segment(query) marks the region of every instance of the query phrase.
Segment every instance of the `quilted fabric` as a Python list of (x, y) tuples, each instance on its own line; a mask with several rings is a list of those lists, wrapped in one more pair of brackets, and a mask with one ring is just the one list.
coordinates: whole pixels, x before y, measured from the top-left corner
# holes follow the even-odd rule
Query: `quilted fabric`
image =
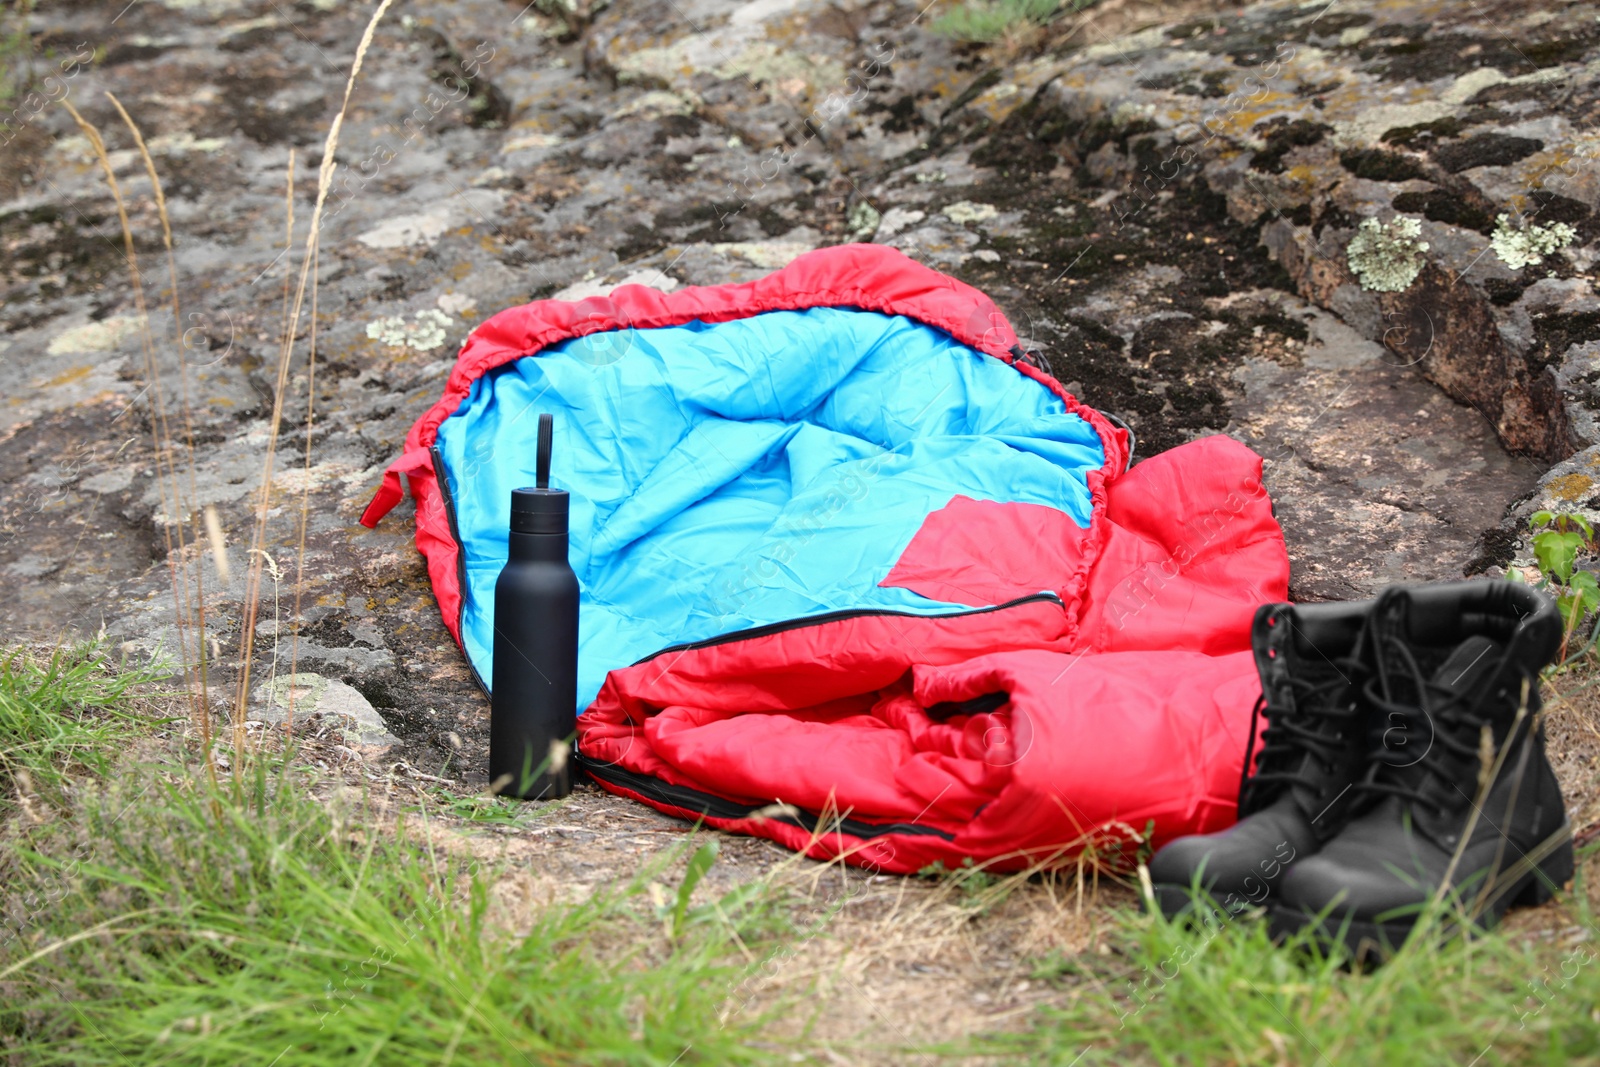
[(500, 313), (472, 334), (439, 402), (418, 421), (363, 521), (371, 525), (399, 500), (403, 473), (417, 502), (417, 534), (443, 614), (481, 679), (493, 675), (493, 583), (504, 560), (510, 489), (531, 481), (536, 412), (556, 413), (556, 483), (573, 494), (571, 559), (581, 584), (579, 761), (602, 786), (674, 813), (892, 871), (973, 860), (1008, 867), (1069, 859), (1078, 853), (1215, 828), (1231, 820), (1251, 704), (1259, 691), (1247, 647), (1254, 606), (1286, 597), (1287, 558), (1253, 452), (1223, 437), (1200, 440), (1127, 469), (1127, 435), (1018, 355), (1012, 330), (983, 294), (880, 246), (847, 246), (814, 252), (756, 283), (662, 292), (633, 286), (577, 304), (543, 301)]

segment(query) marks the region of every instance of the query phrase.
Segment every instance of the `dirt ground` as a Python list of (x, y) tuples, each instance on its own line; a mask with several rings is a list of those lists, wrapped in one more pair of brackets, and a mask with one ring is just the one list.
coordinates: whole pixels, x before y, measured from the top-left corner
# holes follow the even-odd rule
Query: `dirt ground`
[[(804, 1035), (809, 1047), (838, 1064), (911, 1064), (933, 1062), (922, 1053), (904, 1051), (1027, 1026), (1041, 1008), (1057, 1007), (1092, 990), (1094, 980), (1067, 962), (1087, 954), (1102, 958), (1110, 974), (1122, 939), (1118, 923), (1139, 908), (1136, 879), (1084, 867), (1006, 876), (941, 878), (877, 875), (839, 864), (810, 861), (758, 839), (716, 834), (722, 848), (717, 863), (694, 899), (704, 901), (751, 879), (768, 879), (784, 889), (788, 916), (803, 935), (761, 965), (729, 998), (728, 1011), (753, 1013), (784, 1006), (782, 1030)], [(577, 898), (596, 885), (614, 882), (685, 853), (693, 827), (613, 797), (584, 782), (566, 800), (539, 807), (521, 826), (492, 829), (445, 814), (434, 814), (441, 844), (483, 861), (504, 861), (510, 870), (495, 888), (507, 924), (550, 901)], [(1579, 847), (1600, 839), (1600, 659), (1590, 656), (1544, 686), (1547, 742)], [(1559, 901), (1507, 914), (1504, 930), (1530, 942), (1572, 934), (1577, 928), (1573, 908)], [(1591, 906), (1600, 908), (1600, 853), (1592, 853), (1582, 868)], [(425, 792), (427, 784), (402, 779), (396, 796)], [(678, 869), (669, 865), (661, 877), (671, 884)]]

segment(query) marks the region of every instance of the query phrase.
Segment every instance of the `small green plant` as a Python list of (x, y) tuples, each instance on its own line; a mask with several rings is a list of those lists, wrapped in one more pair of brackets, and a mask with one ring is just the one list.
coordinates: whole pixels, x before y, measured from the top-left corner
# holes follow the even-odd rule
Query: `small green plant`
[(696, 850), (688, 860), (683, 878), (674, 897), (669, 906), (658, 909), (671, 939), (675, 941), (681, 938), (692, 915), (689, 906), (694, 890), (715, 863), (720, 850), (717, 841), (713, 839)]
[(943, 861), (936, 861), (924, 867), (917, 872), (919, 877), (945, 880), (961, 889), (963, 893), (969, 896), (975, 896), (982, 893), (1001, 881), (1001, 878), (975, 866), (971, 857), (965, 857), (957, 868), (947, 868)]
[(1092, 965), (1081, 953), (1068, 953), (1058, 948), (1052, 948), (1044, 955), (1029, 961), (1029, 980), (1061, 984), (1070, 980), (1095, 977)]
[(1567, 646), (1585, 616), (1600, 609), (1600, 583), (1592, 571), (1577, 568), (1578, 557), (1597, 555), (1597, 543), (1592, 525), (1582, 515), (1541, 510), (1533, 514), (1529, 519), (1536, 565), (1541, 577), (1537, 587), (1550, 589), (1556, 596), (1564, 627), (1561, 660), (1567, 659)]
[[(657, 919), (661, 922), (669, 943), (680, 943), (699, 926), (727, 932), (744, 943), (752, 943), (795, 934), (789, 894), (770, 879), (742, 882), (713, 900), (691, 907), (692, 897), (720, 856), (720, 843), (713, 837), (689, 855), (682, 879), (675, 891), (656, 881), (646, 881), (646, 887)], [(667, 863), (673, 863), (693, 843), (692, 839), (672, 850)], [(659, 871), (662, 864), (654, 862), (648, 870)]]
[(431, 793), (448, 815), (471, 822), (499, 825), (518, 825), (541, 812), (543, 808), (519, 800), (485, 794), (463, 795), (441, 789)]
[(970, 856), (955, 868), (947, 868), (942, 861), (936, 861), (918, 871), (918, 876), (939, 881), (950, 887), (960, 895), (957, 904), (974, 916), (985, 914), (1005, 901), (1026, 875), (1013, 875), (997, 874), (975, 864)]
[(1090, 7), (1097, 0), (968, 0), (943, 14), (932, 23), (932, 31), (956, 40), (982, 44), (992, 43), (1019, 29), (1044, 26), (1062, 14), (1080, 11)]

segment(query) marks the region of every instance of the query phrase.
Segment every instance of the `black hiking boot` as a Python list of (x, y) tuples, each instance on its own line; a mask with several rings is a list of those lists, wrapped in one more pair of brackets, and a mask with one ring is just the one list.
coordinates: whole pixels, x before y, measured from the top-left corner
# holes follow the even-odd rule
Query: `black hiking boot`
[(1234, 915), (1276, 893), (1285, 865), (1315, 852), (1342, 827), (1352, 784), (1365, 767), (1367, 722), (1358, 704), (1359, 687), (1366, 677), (1361, 655), (1362, 634), (1373, 601), (1298, 605), (1268, 604), (1256, 610), (1251, 639), (1263, 690), (1255, 710), (1268, 724), (1251, 774), (1256, 724), (1253, 720), (1238, 802), (1239, 823), (1223, 831), (1175, 839), (1156, 853), (1148, 866), (1156, 902), (1169, 919), (1193, 908), (1197, 888), (1208, 894), (1215, 905)]
[(1472, 922), (1490, 927), (1511, 905), (1543, 903), (1572, 876), (1575, 867), (1571, 835), (1557, 781), (1547, 760), (1540, 715), (1539, 672), (1555, 655), (1562, 637), (1562, 622), (1552, 599), (1529, 586), (1503, 581), (1474, 581), (1387, 590), (1379, 599), (1369, 636), (1373, 673), (1363, 693), (1371, 718), (1368, 768), (1352, 791), (1358, 799), (1345, 828), (1316, 855), (1297, 863), (1286, 875), (1271, 914), (1272, 934), (1281, 938), (1319, 922), (1316, 936), (1325, 943), (1341, 936), (1361, 961), (1377, 958), (1403, 943), (1429, 900), (1442, 891), (1454, 907), (1440, 931), (1454, 934), (1454, 916), (1463, 911)]

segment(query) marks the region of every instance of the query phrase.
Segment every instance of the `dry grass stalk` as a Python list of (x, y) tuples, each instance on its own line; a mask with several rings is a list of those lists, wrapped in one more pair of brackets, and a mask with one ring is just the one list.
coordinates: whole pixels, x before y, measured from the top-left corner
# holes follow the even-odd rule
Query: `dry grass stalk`
[[(242, 754), (244, 743), (244, 725), (248, 709), (249, 677), (254, 654), (254, 633), (257, 622), (261, 576), (264, 563), (272, 559), (265, 550), (267, 516), (270, 508), (272, 465), (275, 452), (295, 332), (289, 317), (290, 272), (286, 265), (292, 261), (294, 214), (295, 151), (291, 148), (287, 159), (285, 193), (285, 245), (283, 254), (286, 264), (283, 298), (279, 363), (274, 393), (274, 404), (255, 522), (250, 547), (246, 553), (248, 560), (245, 610), (241, 628), (241, 666), (234, 708), (231, 716), (236, 758)], [(291, 709), (294, 697), (292, 688), (289, 695)]]
[[(171, 306), (178, 352), (179, 409), (182, 414), (190, 506), (172, 516), (179, 520), (181, 557), (183, 552), (181, 514), (187, 514), (196, 525), (192, 540), (198, 546), (200, 542), (198, 506), (199, 497), (195, 457), (192, 409), (187, 360), (183, 358), (184, 332), (179, 297), (180, 290), (169, 215), (162, 185), (141, 131), (117, 98), (107, 91), (107, 96), (134, 138), (151, 185), (162, 233), (171, 291)], [(196, 633), (196, 669), (199, 692), (202, 745), (210, 769), (210, 715), (203, 710), (209, 708), (206, 614), (203, 561), (196, 559), (194, 597), (189, 600), (187, 582), (184, 590), (186, 606), (190, 606)], [(217, 521), (213, 509), (207, 516), (212, 523)], [(174, 497), (179, 496), (174, 472)]]
[(255, 623), (259, 606), (262, 563), (271, 498), (272, 475), (294, 342), (319, 237), (321, 217), (336, 165), (335, 156), (343, 123), (365, 57), (377, 27), (393, 0), (381, 0), (369, 21), (356, 50), (340, 109), (332, 121), (324, 146), (317, 193), (292, 308), (284, 324), (268, 438), (267, 451), (263, 461), (261, 487), (252, 534), (250, 564), (246, 590), (245, 612), (241, 635), (241, 663), (234, 704), (235, 744), (242, 755), (243, 739), (242, 725), (247, 709)]
[[(189, 632), (196, 608), (188, 583), (184, 518), (192, 509), (186, 508), (175, 457), (163, 382), (149, 323), (149, 312), (129, 217), (122, 193), (100, 133), (65, 98), (61, 102), (90, 143), (110, 188), (121, 226), (139, 320), (150, 397), (151, 431), (157, 457), (158, 491), (167, 522), (162, 524), (173, 596), (180, 661), (189, 697), (191, 722), (201, 735), (208, 773), (215, 775), (210, 754), (210, 730), (204, 675), (205, 642), (202, 611), (196, 641), (199, 652), (191, 663), (189, 651)], [(147, 167), (167, 240), (169, 263), (176, 278), (171, 259), (170, 227), (158, 178), (142, 139), (135, 128), (134, 133)], [(186, 441), (191, 490), (194, 484), (194, 459), (191, 433)], [(178, 323), (177, 286), (173, 284), (174, 318)], [(188, 399), (185, 391), (185, 425), (189, 425)], [(120, 104), (111, 100), (133, 128)]]
[(215, 506), (206, 505), (203, 512), (206, 529), (215, 566), (221, 581), (226, 583), (230, 576), (230, 567), (223, 530)]
[[(305, 556), (311, 482), (315, 392), (315, 365), (318, 317), (317, 284), (318, 262), (318, 246), (312, 248), (311, 308), (307, 360), (307, 406), (304, 461), (304, 480), (302, 488), (294, 587), (294, 600), (291, 621), (291, 656), (290, 675), (297, 673)], [(288, 702), (286, 718), (286, 730), (292, 738), (294, 723), (294, 698), (292, 690)]]

